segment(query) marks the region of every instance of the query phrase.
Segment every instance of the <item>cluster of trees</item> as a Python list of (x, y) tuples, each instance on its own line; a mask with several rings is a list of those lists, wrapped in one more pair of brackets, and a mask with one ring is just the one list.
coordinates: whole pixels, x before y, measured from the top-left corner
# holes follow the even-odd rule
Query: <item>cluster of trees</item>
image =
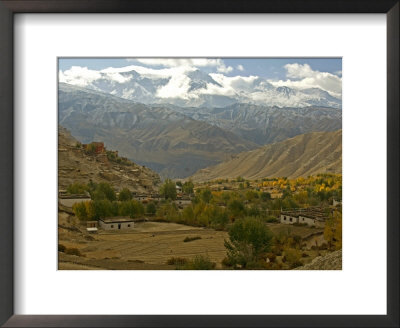
[(97, 219), (113, 216), (128, 216), (132, 218), (141, 216), (145, 214), (155, 214), (156, 210), (156, 205), (151, 202), (147, 204), (146, 209), (142, 203), (132, 199), (132, 194), (129, 189), (125, 188), (121, 190), (118, 196), (112, 186), (107, 183), (98, 183), (89, 182), (88, 184), (74, 183), (67, 188), (67, 191), (71, 193), (80, 193), (89, 192), (91, 196), (91, 201), (82, 202), (74, 204), (73, 209), (74, 213), (79, 219), (84, 221), (89, 220), (99, 220)]
[(176, 186), (180, 186), (182, 188), (182, 192), (188, 195), (192, 195), (194, 191), (194, 185), (192, 181), (190, 180), (183, 183), (183, 184), (179, 181), (176, 183), (170, 179), (166, 179), (164, 183), (161, 187), (160, 190), (160, 194), (166, 199), (174, 200), (178, 197), (177, 196)]
[[(237, 219), (243, 218), (247, 216), (256, 218), (271, 222), (277, 219), (273, 216), (267, 214), (267, 212), (260, 209), (255, 204), (245, 205), (245, 199), (240, 199), (239, 194), (231, 193), (223, 193), (220, 197), (208, 189), (204, 189), (197, 193), (193, 200), (191, 205), (187, 206), (180, 212), (178, 208), (174, 202), (168, 201), (162, 202), (158, 207), (156, 215), (159, 219), (172, 222), (195, 226), (209, 227), (220, 230), (225, 230), (229, 224)], [(222, 196), (223, 201), (220, 200)]]
[(124, 201), (111, 201), (107, 199), (103, 200), (98, 200), (82, 202), (77, 203), (73, 205), (73, 210), (75, 214), (79, 219), (83, 221), (90, 220), (97, 220), (101, 218), (117, 216), (128, 216), (132, 218), (143, 216), (149, 206), (148, 203), (146, 210), (143, 204), (139, 202), (134, 200)]

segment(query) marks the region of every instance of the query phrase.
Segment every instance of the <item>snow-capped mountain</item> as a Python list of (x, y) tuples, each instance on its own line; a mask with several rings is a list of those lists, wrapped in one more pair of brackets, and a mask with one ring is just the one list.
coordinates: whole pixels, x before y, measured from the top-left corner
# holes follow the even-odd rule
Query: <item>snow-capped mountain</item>
[(336, 108), (341, 108), (341, 101), (342, 100), (319, 88), (297, 89), (286, 86), (280, 86), (276, 87), (265, 79), (255, 76), (240, 76), (230, 77), (217, 73), (207, 73), (195, 68), (183, 68), (178, 73), (170, 69), (141, 71), (137, 66), (130, 66), (124, 68), (95, 71), (86, 70), (82, 75), (77, 74), (69, 75), (60, 71), (60, 82), (71, 84), (111, 94), (126, 99), (147, 104), (170, 104), (183, 107), (223, 107), (232, 105), (236, 103), (246, 103), (265, 106), (290, 107), (298, 107), (320, 106)]

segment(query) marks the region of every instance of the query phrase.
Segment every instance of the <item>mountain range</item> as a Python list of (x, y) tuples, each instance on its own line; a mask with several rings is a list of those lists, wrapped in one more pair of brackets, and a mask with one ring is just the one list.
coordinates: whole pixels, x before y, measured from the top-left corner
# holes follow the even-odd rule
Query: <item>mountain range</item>
[(162, 176), (183, 177), (189, 176), (201, 168), (219, 163), (233, 154), (256, 148), (256, 144), (233, 133), (202, 121), (196, 121), (191, 118), (180, 113), (164, 107), (151, 107), (95, 91), (60, 83), (59, 88), (59, 124), (69, 129), (72, 135), (82, 142), (103, 141), (108, 148), (119, 150), (120, 154), (136, 162), (149, 167), (160, 173)]
[[(94, 78), (85, 81), (69, 79), (67, 83), (59, 83), (58, 101), (59, 124), (70, 130), (72, 135), (82, 142), (103, 141), (108, 148), (118, 150), (120, 154), (139, 164), (150, 168), (159, 173), (161, 177), (186, 178), (207, 167), (231, 160), (233, 156), (251, 151), (258, 151), (262, 146), (283, 141), (300, 135), (322, 131), (327, 132), (336, 131), (342, 128), (341, 100), (319, 88), (296, 89), (285, 86), (275, 87), (265, 79), (258, 77), (229, 77), (218, 74), (208, 74), (197, 69), (184, 71), (177, 75), (172, 76), (166, 75), (142, 74), (126, 67), (124, 71), (116, 72), (99, 71)], [(179, 83), (179, 88), (170, 88), (172, 83)], [(66, 77), (60, 76), (60, 82)]]
[(341, 99), (319, 88), (296, 89), (285, 86), (274, 87), (267, 79), (255, 76), (243, 77), (228, 77), (221, 74), (210, 74), (194, 68), (183, 70), (177, 75), (164, 70), (162, 74), (158, 71), (153, 73), (145, 72), (139, 73), (138, 67), (123, 67), (125, 68), (100, 71), (94, 71), (90, 79), (82, 80), (81, 76), (75, 77), (68, 77), (61, 73), (60, 81), (117, 96), (126, 99), (146, 104), (169, 104), (184, 107), (224, 107), (238, 103), (254, 104), (263, 106), (292, 107), (306, 107), (313, 106), (322, 107), (341, 108)]

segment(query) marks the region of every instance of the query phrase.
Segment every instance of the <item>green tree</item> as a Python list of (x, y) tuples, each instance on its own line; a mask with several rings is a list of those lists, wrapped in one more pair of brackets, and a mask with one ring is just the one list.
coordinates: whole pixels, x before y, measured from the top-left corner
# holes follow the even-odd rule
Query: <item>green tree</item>
[(201, 198), (205, 203), (209, 203), (210, 202), (212, 198), (212, 194), (210, 189), (207, 188), (201, 191)]
[(182, 187), (182, 191), (186, 194), (193, 194), (194, 190), (194, 185), (192, 181), (190, 179), (189, 181), (185, 182)]
[(243, 203), (239, 200), (235, 199), (228, 203), (228, 209), (233, 217), (239, 217), (244, 216), (245, 212), (245, 207)]
[(147, 204), (146, 209), (146, 213), (148, 214), (152, 214), (153, 216), (156, 212), (156, 205), (152, 202), (151, 202)]
[(84, 202), (77, 202), (79, 203), (75, 203), (72, 208), (75, 215), (79, 220), (83, 221), (88, 219), (88, 214), (86, 210), (86, 207)]
[(210, 213), (210, 218), (209, 220), (212, 227), (216, 229), (224, 229), (225, 227), (229, 222), (229, 220), (227, 212), (223, 209), (217, 206), (212, 206)]
[(168, 202), (164, 204), (157, 209), (157, 216), (162, 218), (168, 221), (175, 222), (176, 222), (180, 219), (178, 210), (175, 204), (170, 202)]
[(108, 199), (106, 200), (112, 201), (116, 200), (116, 194), (114, 190), (109, 183), (100, 183), (96, 185), (95, 190), (91, 192), (91, 198), (94, 200), (101, 200)]
[(229, 241), (225, 240), (225, 246), (227, 250), (227, 254), (228, 262), (235, 266), (235, 267), (239, 265), (244, 268), (249, 265), (253, 267), (261, 258), (262, 254), (270, 251), (271, 246), (272, 234), (268, 227), (258, 219), (250, 218), (236, 220), (229, 231)]
[(271, 194), (268, 192), (261, 192), (260, 195), (260, 197), (262, 201), (266, 201), (271, 200)]
[(123, 188), (120, 192), (118, 196), (118, 200), (121, 201), (127, 201), (132, 199), (132, 195), (131, 191), (127, 188)]
[(160, 189), (160, 194), (166, 199), (170, 199), (175, 200), (177, 195), (176, 190), (176, 184), (170, 179), (166, 179), (164, 183)]
[(100, 200), (96, 200), (92, 202), (94, 212), (93, 219), (97, 219), (102, 218), (113, 216), (118, 214), (119, 213), (115, 214), (115, 207), (113, 208), (112, 202), (107, 199), (102, 199)]

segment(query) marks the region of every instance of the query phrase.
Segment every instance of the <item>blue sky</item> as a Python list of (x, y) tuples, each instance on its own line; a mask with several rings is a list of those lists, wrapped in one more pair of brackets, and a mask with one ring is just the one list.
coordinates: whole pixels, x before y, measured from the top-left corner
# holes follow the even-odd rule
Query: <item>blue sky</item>
[[(275, 80), (282, 80), (287, 78), (287, 71), (284, 65), (296, 63), (301, 65), (308, 64), (313, 71), (325, 72), (341, 76), (342, 64), (341, 58), (220, 58), (227, 68), (232, 68), (225, 71), (223, 75), (230, 76), (238, 76), (236, 75), (247, 76), (254, 75)], [(158, 69), (166, 66), (160, 65), (149, 65), (134, 59), (118, 58), (59, 58), (59, 70), (64, 71), (69, 69), (74, 66), (86, 67), (91, 70), (100, 70), (111, 67), (118, 68), (133, 65), (138, 65)], [(208, 73), (217, 73), (217, 66), (204, 66), (199, 68)]]

